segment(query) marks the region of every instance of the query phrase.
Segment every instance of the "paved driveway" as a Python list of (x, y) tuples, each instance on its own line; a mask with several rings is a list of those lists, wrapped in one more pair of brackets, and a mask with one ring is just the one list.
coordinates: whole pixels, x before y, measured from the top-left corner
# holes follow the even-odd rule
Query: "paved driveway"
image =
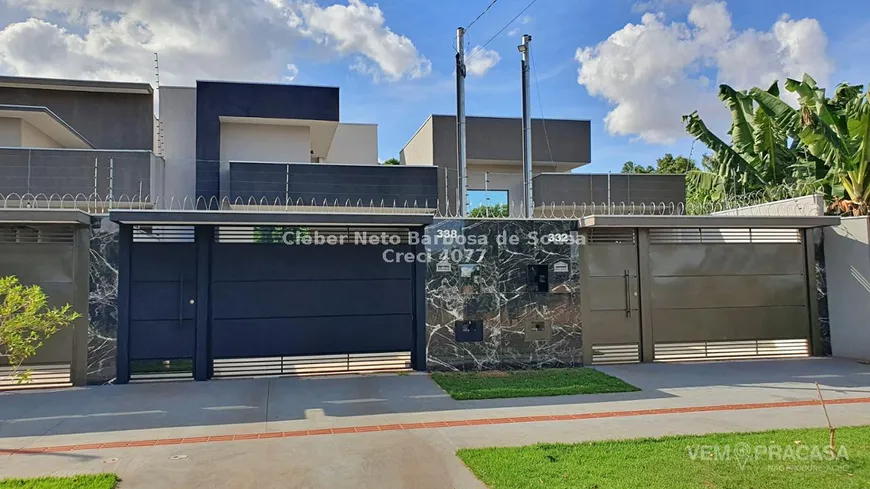
[[(605, 367), (601, 369), (644, 389), (636, 393), (481, 401), (453, 401), (425, 375), (255, 379), (97, 387), (0, 395), (0, 449), (55, 447), (64, 450), (36, 455), (0, 456), (0, 477), (111, 470), (125, 478), (122, 488), (153, 487), (481, 487), (453, 454), (459, 446), (519, 445), (541, 441), (566, 441), (824, 425), (824, 417), (812, 401), (816, 396), (814, 381), (820, 382), (827, 398), (839, 403), (829, 408), (835, 424), (870, 424), (870, 366), (828, 359), (692, 364), (654, 364)], [(89, 449), (117, 440), (123, 448)], [(158, 438), (174, 445), (136, 447), (137, 441), (153, 446)], [(182, 440), (209, 442), (181, 445)]]

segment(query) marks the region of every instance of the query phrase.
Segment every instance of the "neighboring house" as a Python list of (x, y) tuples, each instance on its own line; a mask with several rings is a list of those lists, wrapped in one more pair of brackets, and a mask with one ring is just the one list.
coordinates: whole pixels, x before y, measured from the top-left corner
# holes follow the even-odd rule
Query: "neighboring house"
[(204, 81), (197, 82), (195, 87), (160, 87), (159, 106), (155, 116), (155, 94), (149, 84), (12, 77), (0, 77), (0, 202), (7, 206), (23, 199), (75, 203), (146, 201), (155, 208), (212, 207), (254, 202), (286, 205), (297, 202), (362, 205), (414, 205), (437, 201), (436, 169), (389, 168), (378, 165), (377, 125), (339, 123), (339, 89), (334, 87)]
[[(158, 127), (158, 146), (167, 161), (167, 197), (178, 199), (212, 199), (284, 201), (313, 198), (337, 198), (341, 195), (309, 191), (312, 185), (324, 183), (336, 174), (349, 172), (329, 165), (378, 165), (377, 125), (373, 124), (352, 124), (339, 122), (339, 88), (295, 85), (198, 81), (195, 87), (161, 87)], [(311, 170), (310, 164), (325, 165), (316, 171)]]
[[(682, 203), (685, 199), (685, 183), (683, 175), (637, 175), (579, 174), (572, 171), (591, 162), (590, 121), (584, 120), (532, 119), (532, 158), (533, 198), (536, 206), (570, 206), (578, 204), (610, 204), (653, 202)], [(467, 189), (469, 206), (473, 207), (482, 203), (509, 203), (518, 210), (522, 204), (523, 171), (522, 122), (520, 118), (478, 117), (470, 116), (466, 118)], [(401, 164), (412, 166), (435, 166), (444, 171), (443, 181), (439, 183), (440, 195), (446, 197), (452, 210), (458, 200), (457, 137), (456, 117), (451, 115), (431, 115), (400, 152)]]
[(143, 199), (162, 193), (162, 161), (152, 153), (153, 139), (153, 92), (149, 84), (10, 77), (0, 77), (0, 199), (7, 201), (39, 197), (45, 200), (72, 202), (117, 199), (123, 196), (127, 199)]

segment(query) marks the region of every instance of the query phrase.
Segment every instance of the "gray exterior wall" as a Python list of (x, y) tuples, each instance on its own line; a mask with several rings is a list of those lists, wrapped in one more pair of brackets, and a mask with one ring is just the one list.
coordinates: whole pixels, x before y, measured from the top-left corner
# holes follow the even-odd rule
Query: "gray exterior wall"
[(0, 87), (0, 104), (43, 106), (48, 108), (87, 139), (96, 147), (102, 149), (124, 149), (151, 150), (153, 146), (153, 95), (149, 94), (96, 92), (44, 89)]
[[(25, 365), (70, 364), (70, 381), (77, 385), (85, 385), (87, 361), (89, 230), (86, 226), (65, 224), (46, 224), (36, 221), (20, 225), (1, 224), (3, 220), (17, 219), (15, 211), (8, 211), (0, 217), (0, 277), (16, 276), (23, 285), (38, 285), (48, 297), (48, 306), (59, 307), (69, 304), (72, 310), (82, 315), (69, 327), (61, 330), (47, 340), (34, 356), (26, 360)], [(50, 221), (52, 211), (40, 216)], [(0, 366), (9, 365), (5, 359), (0, 358)]]
[(830, 323), (830, 330), (832, 354), (837, 357), (870, 360), (870, 217), (843, 218), (841, 225), (824, 229), (824, 246), (826, 270), (827, 295)]
[(561, 173), (544, 173), (533, 178), (533, 193), (536, 206), (546, 205), (575, 204), (605, 204), (609, 203), (617, 205), (635, 203), (677, 205), (685, 202), (686, 194), (685, 175), (589, 174)]
[[(38, 149), (0, 149), (0, 195), (8, 198), (12, 194), (33, 194), (83, 196), (91, 197), (95, 194), (102, 199), (108, 198), (111, 193), (117, 201), (122, 195), (129, 199), (135, 195), (143, 197), (159, 193), (161, 186), (162, 160), (149, 151), (113, 151)], [(152, 175), (156, 187), (152, 189)]]
[(392, 206), (394, 201), (397, 206), (413, 206), (435, 208), (438, 192), (438, 169), (433, 167), (379, 166), (311, 164), (281, 164), (230, 162), (230, 185), (229, 196), (234, 203), (238, 198), (246, 203), (250, 200), (274, 202), (296, 201), (301, 200), (307, 204), (314, 200), (320, 206), (324, 200), (331, 206), (337, 200), (341, 206), (348, 201), (355, 207), (360, 200), (365, 207), (373, 200), (379, 207), (382, 200), (385, 206)]
[[(532, 154), (534, 162), (574, 162), (578, 166), (591, 162), (590, 135), (590, 122), (580, 120), (532, 119)], [(466, 117), (467, 159), (509, 161), (522, 160), (522, 122), (520, 118)], [(435, 165), (455, 168), (457, 148), (456, 137), (456, 116), (432, 115)]]

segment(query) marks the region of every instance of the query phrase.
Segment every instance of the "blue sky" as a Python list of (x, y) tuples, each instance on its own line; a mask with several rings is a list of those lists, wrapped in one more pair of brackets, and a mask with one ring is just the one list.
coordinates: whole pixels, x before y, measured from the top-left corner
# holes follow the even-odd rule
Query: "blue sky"
[[(578, 47), (595, 45), (626, 24), (639, 22), (641, 14), (632, 10), (633, 1), (538, 0), (527, 12), (532, 21), (515, 27), (532, 35), (538, 87), (533, 86), (533, 115), (556, 118), (589, 119), (592, 123), (592, 163), (583, 169), (596, 172), (618, 171), (626, 159), (649, 165), (666, 152), (689, 154), (692, 140), (684, 139), (672, 144), (649, 144), (630, 136), (613, 136), (608, 134), (602, 121), (611, 107), (605, 100), (591, 96), (577, 82), (578, 63), (573, 58)], [(373, 120), (379, 124), (381, 158), (396, 155), (429, 113), (456, 113), (453, 81), (453, 37), (457, 26), (473, 20), (486, 1), (438, 2), (380, 1), (380, 5), (395, 30), (407, 34), (432, 61), (432, 73), (429, 78), (409, 84), (417, 89), (393, 91), (390, 87), (369, 84), (356, 73), (348, 73), (340, 67), (324, 66), (312, 82), (326, 79), (341, 80), (343, 117), (354, 120)], [(870, 23), (870, 4), (860, 1), (828, 2), (826, 9), (819, 8), (819, 3), (806, 0), (783, 2), (733, 0), (728, 3), (735, 29), (767, 30), (785, 12), (794, 18), (811, 17), (818, 19), (828, 36), (830, 53), (836, 67), (831, 81), (848, 79), (854, 83), (870, 83), (870, 51), (867, 46)], [(508, 37), (508, 28), (488, 46), (498, 51), (503, 58), (485, 77), (468, 79), (467, 114), (474, 115), (517, 116), (521, 114), (519, 83), (519, 36)], [(473, 46), (486, 40), (528, 4), (528, 0), (501, 0), (468, 32), (469, 44)], [(678, 4), (662, 9), (670, 18), (685, 19), (690, 5)], [(864, 49), (850, 46), (863, 29)], [(861, 52), (864, 56), (863, 68), (856, 60)], [(705, 149), (696, 147), (695, 154)]]
[[(163, 0), (0, 0), (0, 71), (19, 75), (153, 80), (153, 51), (160, 52), (163, 83), (190, 84), (197, 79), (235, 79), (340, 86), (342, 120), (349, 122), (378, 123), (380, 158), (394, 158), (430, 113), (455, 113), (453, 68), (455, 28), (475, 18), (492, 0), (378, 0)], [(469, 115), (520, 116), (519, 55), (516, 48), (522, 33), (532, 34), (537, 83), (532, 79), (534, 117), (589, 119), (592, 123), (592, 162), (583, 171), (617, 171), (627, 159), (649, 165), (666, 152), (698, 156), (705, 151), (683, 136), (678, 117), (697, 108), (717, 131), (727, 130), (727, 116), (715, 96), (717, 83), (728, 82), (740, 89), (808, 71), (830, 87), (842, 80), (868, 84), (870, 72), (870, 4), (865, 0), (839, 0), (832, 2), (735, 0), (716, 2), (712, 0), (537, 0), (527, 12), (492, 40), (488, 47), (500, 60), (481, 75), (467, 78), (467, 111)], [(499, 0), (467, 33), (468, 48), (483, 44), (529, 4), (530, 0)], [(584, 69), (584, 84), (578, 83), (578, 71)], [(590, 49), (578, 58), (578, 49)]]

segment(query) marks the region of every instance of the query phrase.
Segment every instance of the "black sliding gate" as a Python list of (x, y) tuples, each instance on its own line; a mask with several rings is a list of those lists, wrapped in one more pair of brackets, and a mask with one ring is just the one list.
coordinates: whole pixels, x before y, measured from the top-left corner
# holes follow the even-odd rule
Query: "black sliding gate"
[[(397, 244), (355, 244), (353, 228), (306, 229), (306, 233), (344, 235), (344, 244), (285, 244), (280, 232), (261, 228), (204, 226), (151, 228), (122, 225), (119, 304), (121, 319), (118, 383), (139, 378), (192, 377), (202, 380), (213, 377), (247, 375), (327, 373), (425, 368), (424, 343), (423, 283), (425, 263), (388, 263), (383, 256), (419, 251), (404, 238)], [(390, 233), (407, 238), (408, 228)]]

